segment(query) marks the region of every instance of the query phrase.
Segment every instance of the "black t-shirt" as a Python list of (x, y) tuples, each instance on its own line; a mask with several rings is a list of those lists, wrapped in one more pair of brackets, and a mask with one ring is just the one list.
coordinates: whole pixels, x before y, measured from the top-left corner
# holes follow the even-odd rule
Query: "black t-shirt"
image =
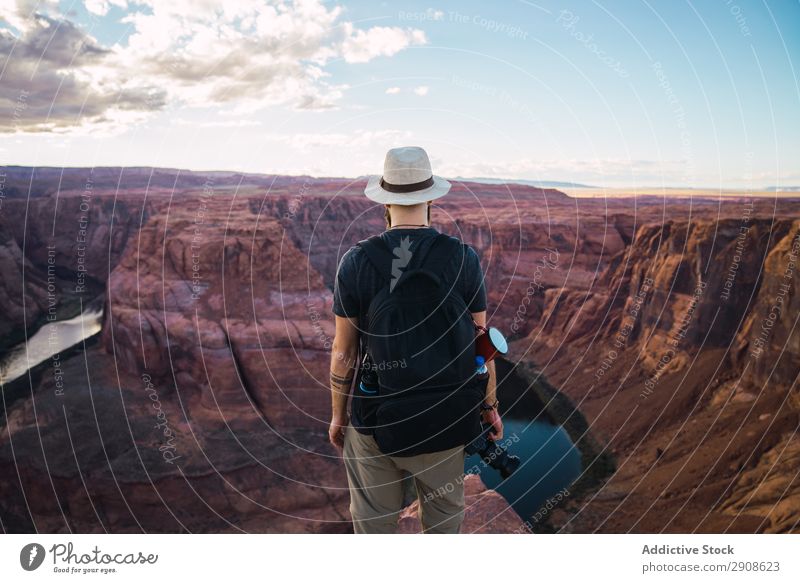
[[(366, 323), (366, 316), (371, 300), (387, 282), (385, 278), (381, 276), (360, 247), (354, 245), (343, 255), (338, 267), (334, 288), (334, 297), (332, 311), (337, 315), (350, 318), (357, 317), (359, 329), (363, 330)], [(461, 293), (470, 312), (474, 313), (486, 310), (487, 304), (484, 277), (478, 256), (472, 247), (462, 242), (464, 247), (463, 262), (454, 259), (442, 276), (447, 283), (454, 286)], [(410, 256), (407, 269), (419, 264), (414, 258), (424, 258), (438, 232), (433, 226), (423, 228), (398, 228), (385, 231), (381, 234), (389, 249), (403, 248), (408, 250)], [(361, 399), (352, 399), (351, 404), (351, 422), (356, 429), (362, 428)], [(401, 241), (407, 237), (410, 244), (401, 245)]]

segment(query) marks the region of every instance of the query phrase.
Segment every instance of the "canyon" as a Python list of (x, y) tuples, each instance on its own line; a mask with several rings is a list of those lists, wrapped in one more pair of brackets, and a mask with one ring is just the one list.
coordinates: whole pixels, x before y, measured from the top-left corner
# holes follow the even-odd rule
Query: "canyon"
[[(0, 200), (0, 351), (12, 350), (45, 324), (103, 307), (102, 332), (67, 352), (3, 386), (3, 417), (0, 421), (0, 518), (5, 532), (351, 532), (347, 486), (340, 458), (327, 442), (329, 410), (328, 370), (333, 333), (332, 288), (339, 258), (357, 241), (384, 229), (383, 208), (362, 196), (365, 179), (294, 177), (144, 168), (73, 169), (5, 167)], [(470, 478), (467, 531), (488, 532), (795, 532), (800, 518), (800, 418), (797, 260), (800, 249), (800, 198), (631, 197), (578, 199), (553, 189), (454, 181), (452, 191), (434, 205), (432, 225), (473, 245), (482, 260), (489, 302), (488, 321), (508, 334), (511, 350), (498, 365), (499, 392), (506, 402), (536, 397), (552, 420), (564, 425), (583, 457), (583, 475), (536, 522), (525, 525), (497, 494)], [(414, 508), (408, 508), (401, 528), (414, 532)]]

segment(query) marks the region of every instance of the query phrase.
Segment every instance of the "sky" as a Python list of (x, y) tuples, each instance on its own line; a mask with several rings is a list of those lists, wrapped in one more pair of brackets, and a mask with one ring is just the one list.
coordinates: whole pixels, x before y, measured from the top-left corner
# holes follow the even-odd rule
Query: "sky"
[(447, 177), (480, 177), (569, 182), (612, 187), (685, 187), (757, 189), (800, 184), (800, 0), (770, 2), (743, 0), (527, 1), (523, 0), (438, 2), (189, 0), (0, 0), (0, 165), (95, 166), (153, 166), (323, 176), (380, 175), (386, 150), (416, 144), (429, 152), (435, 174)]

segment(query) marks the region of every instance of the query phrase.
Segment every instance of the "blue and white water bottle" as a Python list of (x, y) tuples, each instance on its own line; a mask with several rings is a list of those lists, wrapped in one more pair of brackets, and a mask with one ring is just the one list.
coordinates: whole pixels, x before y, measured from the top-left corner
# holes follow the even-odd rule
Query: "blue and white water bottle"
[(483, 377), (483, 375), (488, 375), (488, 369), (485, 362), (485, 358), (481, 355), (477, 355), (475, 358), (476, 366), (476, 373), (479, 377)]

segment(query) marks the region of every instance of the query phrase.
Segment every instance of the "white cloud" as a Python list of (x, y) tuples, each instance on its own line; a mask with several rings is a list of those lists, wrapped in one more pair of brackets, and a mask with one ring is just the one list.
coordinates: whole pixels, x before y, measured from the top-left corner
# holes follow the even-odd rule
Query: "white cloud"
[(173, 118), (169, 121), (171, 125), (185, 126), (189, 126), (201, 128), (213, 128), (217, 127), (224, 128), (235, 128), (256, 127), (264, 125), (261, 121), (249, 119), (236, 119), (224, 120), (202, 121), (192, 120), (180, 118)]
[(58, 0), (0, 0), (0, 22), (6, 22), (15, 29), (23, 33), (30, 27), (36, 24), (33, 16), (35, 12), (44, 13), (57, 9), (58, 4)]
[(424, 34), (419, 30), (384, 27), (358, 29), (350, 22), (337, 23), (342, 7), (329, 8), (317, 0), (300, 0), (290, 3), (275, 1), (268, 5), (251, 0), (225, 3), (224, 8), (214, 0), (144, 0), (152, 9), (152, 14), (136, 13), (126, 19), (136, 28), (126, 48), (120, 50), (121, 58), (146, 75), (166, 78), (171, 96), (189, 104), (205, 105), (210, 103), (249, 102), (251, 108), (286, 103), (298, 109), (327, 109), (336, 106), (347, 86), (331, 84), (323, 67), (332, 59), (342, 58), (349, 63), (366, 62), (378, 56), (390, 56), (411, 45), (425, 43)]
[[(56, 13), (56, 4), (29, 0), (0, 0), (0, 12), (14, 30), (0, 31), (0, 60), (8, 62), (0, 87), (0, 98), (12, 103), (21, 91), (30, 87), (37, 103), (31, 103), (12, 125), (0, 122), (0, 131), (49, 131), (53, 129), (122, 122), (135, 112), (142, 114), (171, 105), (205, 107), (221, 105), (238, 113), (284, 104), (299, 110), (323, 110), (337, 107), (349, 86), (335, 83), (324, 67), (334, 58), (350, 63), (363, 63), (378, 57), (391, 56), (410, 46), (427, 42), (423, 31), (411, 28), (387, 27), (358, 28), (353, 23), (339, 20), (344, 9), (315, 0), (233, 0), (223, 3), (213, 0), (140, 0), (129, 5), (132, 11), (120, 21), (134, 28), (125, 45), (103, 46), (85, 32), (83, 28), (60, 16), (31, 15), (34, 9)], [(85, 0), (86, 9), (97, 15), (107, 14), (111, 5), (126, 6), (126, 0)], [(56, 46), (46, 40), (49, 27)], [(54, 99), (56, 107), (51, 112), (49, 106)]]
[(341, 46), (343, 58), (349, 63), (360, 63), (369, 61), (378, 56), (390, 56), (412, 45), (421, 45), (427, 42), (424, 31), (416, 29), (402, 29), (395, 27), (384, 27), (378, 26), (365, 30), (356, 30), (351, 23), (344, 23), (345, 38)]
[(352, 148), (367, 147), (373, 150), (380, 150), (385, 147), (393, 147), (398, 143), (410, 140), (414, 134), (409, 130), (397, 130), (393, 129), (381, 130), (373, 130), (357, 129), (350, 133), (308, 133), (286, 134), (270, 134), (263, 139), (285, 143), (294, 148), (302, 150), (315, 147), (331, 148), (336, 146)]
[(106, 15), (110, 7), (110, 4), (108, 0), (85, 0), (84, 5), (86, 9), (89, 13), (101, 16)]
[[(83, 129), (91, 125), (113, 126), (138, 120), (149, 112), (164, 107), (166, 93), (145, 80), (138, 81), (133, 77), (127, 77), (107, 64), (113, 57), (112, 52), (71, 22), (57, 19), (38, 13), (29, 18), (22, 18), (19, 33), (0, 29), (0, 59), (6, 62), (0, 81), (0, 102), (7, 103), (11, 114), (0, 117), (0, 132), (63, 132), (70, 128)], [(19, 3), (18, 10), (24, 11), (23, 3)]]
[(429, 90), (429, 86), (419, 86), (415, 88), (414, 87), (413, 91), (416, 95), (420, 96), (424, 96), (428, 94)]
[(385, 93), (389, 95), (392, 95), (399, 94), (401, 90), (400, 89), (399, 87), (391, 87), (386, 89)]

